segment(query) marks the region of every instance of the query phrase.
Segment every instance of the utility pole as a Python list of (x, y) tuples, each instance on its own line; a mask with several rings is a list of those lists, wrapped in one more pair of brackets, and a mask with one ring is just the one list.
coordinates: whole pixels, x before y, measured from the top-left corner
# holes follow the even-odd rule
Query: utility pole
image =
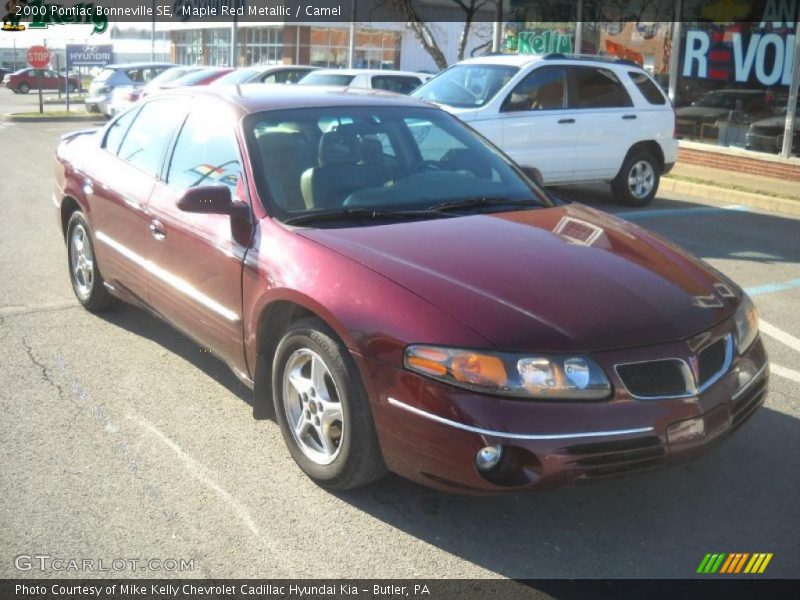
[(503, 8), (503, 0), (496, 0), (495, 17), (493, 28), (492, 53), (501, 53), (503, 20), (504, 19)]
[(356, 37), (356, 14), (357, 0), (352, 0), (351, 5), (351, 17), (349, 37), (348, 48), (347, 68), (350, 69), (354, 68)]
[[(234, 68), (238, 67), (237, 37), (238, 29), (238, 16), (234, 14), (231, 26), (231, 34), (230, 57), (230, 66)], [(236, 0), (236, 5), (237, 9), (240, 4), (239, 0)]]

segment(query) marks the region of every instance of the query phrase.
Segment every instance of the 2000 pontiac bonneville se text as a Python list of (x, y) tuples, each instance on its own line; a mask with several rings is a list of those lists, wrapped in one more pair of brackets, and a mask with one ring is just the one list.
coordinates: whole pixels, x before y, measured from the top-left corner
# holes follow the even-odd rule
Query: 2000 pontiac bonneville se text
[(765, 400), (769, 368), (752, 303), (738, 286), (707, 265), (648, 231), (590, 208), (550, 198), (499, 151), (452, 116), (420, 101), (381, 93), (334, 88), (241, 86), (235, 89), (175, 91), (146, 100), (100, 129), (67, 135), (57, 149), (55, 203), (67, 245), (70, 277), (77, 298), (90, 311), (105, 310), (119, 298), (148, 308), (216, 354), (252, 389), (255, 417), (275, 416), (294, 460), (319, 485), (341, 489), (367, 484), (389, 470), (431, 486), (462, 493), (515, 492), (647, 469), (692, 456), (745, 422)]

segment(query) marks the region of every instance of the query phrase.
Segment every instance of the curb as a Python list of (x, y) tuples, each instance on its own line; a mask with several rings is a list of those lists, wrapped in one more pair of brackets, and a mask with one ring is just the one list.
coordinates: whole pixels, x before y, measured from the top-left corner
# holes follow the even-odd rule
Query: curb
[(697, 183), (673, 179), (666, 176), (661, 179), (660, 191), (667, 191), (719, 201), (728, 202), (745, 205), (765, 211), (796, 216), (800, 216), (800, 200), (793, 200), (720, 187), (709, 184)]
[(1, 116), (0, 120), (12, 122), (87, 122), (104, 121), (103, 115), (97, 115), (77, 114), (73, 116), (51, 116), (53, 117), (46, 116), (36, 117), (15, 115), (14, 113)]

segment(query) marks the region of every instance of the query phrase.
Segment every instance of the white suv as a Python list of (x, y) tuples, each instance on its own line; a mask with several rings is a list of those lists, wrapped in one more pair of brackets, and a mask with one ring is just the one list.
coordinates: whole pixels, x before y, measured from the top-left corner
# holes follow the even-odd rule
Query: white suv
[(447, 69), (413, 92), (413, 96), (436, 103), (465, 121), (504, 151), (535, 178), (546, 185), (608, 180), (621, 202), (641, 207), (653, 199), (660, 179), (675, 163), (678, 143), (675, 134), (675, 115), (671, 102), (649, 75), (635, 63), (622, 60), (555, 54), (543, 55), (498, 55), (465, 60)]

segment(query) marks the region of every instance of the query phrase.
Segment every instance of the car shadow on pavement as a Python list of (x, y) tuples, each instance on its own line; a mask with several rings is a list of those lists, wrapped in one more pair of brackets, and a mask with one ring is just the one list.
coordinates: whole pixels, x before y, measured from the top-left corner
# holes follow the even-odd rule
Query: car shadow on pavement
[(240, 382), (227, 365), (207, 350), (159, 318), (144, 309), (125, 303), (118, 303), (114, 310), (98, 313), (99, 317), (112, 324), (157, 343), (173, 354), (185, 360), (217, 382), (248, 405), (252, 407), (252, 394), (248, 388)]
[(489, 571), (511, 578), (659, 578), (692, 577), (706, 552), (774, 552), (768, 575), (793, 577), (800, 558), (795, 500), (800, 489), (796, 473), (800, 472), (800, 420), (763, 407), (742, 428), (698, 460), (655, 471), (583, 485), (516, 496), (490, 497), (463, 497), (431, 490), (393, 475), (368, 488), (336, 494), (340, 498), (397, 529)]
[(617, 204), (607, 186), (595, 185), (559, 187), (550, 190), (560, 198), (585, 204), (593, 208), (621, 216), (676, 243), (698, 257), (705, 259), (728, 259), (767, 264), (795, 263), (800, 261), (800, 219), (778, 214), (769, 214), (744, 207), (740, 210), (730, 210), (688, 199), (676, 199), (657, 197), (652, 204), (642, 208), (630, 208)]

